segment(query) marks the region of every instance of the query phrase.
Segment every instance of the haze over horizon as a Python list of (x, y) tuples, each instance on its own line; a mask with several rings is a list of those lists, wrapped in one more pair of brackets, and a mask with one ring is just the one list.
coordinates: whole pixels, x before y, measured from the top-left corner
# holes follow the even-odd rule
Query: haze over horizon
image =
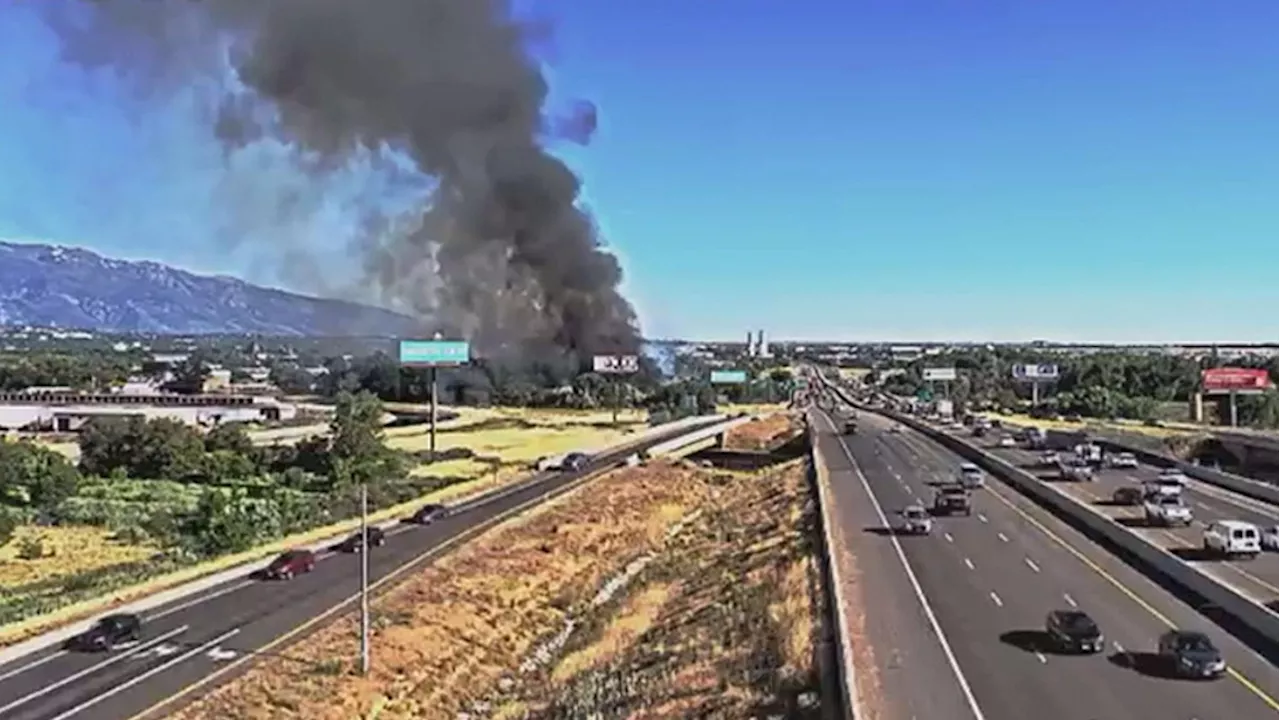
[[(747, 330), (764, 329), (771, 339), (1129, 343), (1275, 342), (1280, 332), (1277, 229), (1275, 6), (1248, 3), (1227, 14), (1192, 1), (1085, 2), (1056, 7), (867, 7), (827, 2), (738, 4), (731, 22), (714, 9), (658, 1), (621, 7), (565, 6), (556, 11), (554, 43), (539, 41), (536, 56), (549, 62), (550, 114), (557, 117), (581, 97), (599, 109), (597, 134), (585, 148), (551, 138), (548, 148), (582, 177), (585, 206), (624, 268), (622, 291), (637, 307), (644, 336), (740, 340)], [(231, 245), (222, 237), (208, 169), (221, 151), (187, 98), (175, 96), (140, 116), (140, 99), (107, 71), (60, 61), (58, 37), (28, 4), (0, 7), (0, 107), (0, 164), (14, 170), (0, 177), (0, 236), (87, 248), (113, 258), (155, 260), (200, 274), (223, 274), (307, 294), (343, 287), (343, 251), (353, 236), (363, 170), (332, 180), (300, 230), (325, 277), (304, 281), (267, 262), (252, 232)], [(260, 157), (263, 174), (278, 168)]]

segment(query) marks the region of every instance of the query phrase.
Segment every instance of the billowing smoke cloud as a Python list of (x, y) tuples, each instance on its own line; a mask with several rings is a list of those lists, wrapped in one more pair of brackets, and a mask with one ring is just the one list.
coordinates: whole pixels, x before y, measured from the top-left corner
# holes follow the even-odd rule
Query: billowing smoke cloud
[[(579, 179), (543, 146), (550, 139), (587, 143), (596, 127), (596, 109), (585, 101), (553, 117), (544, 112), (549, 89), (530, 49), (546, 38), (543, 25), (518, 21), (507, 3), (493, 0), (106, 0), (51, 7), (47, 19), (63, 41), (65, 58), (81, 65), (112, 70), (146, 96), (164, 97), (180, 93), (196, 96), (206, 110), (208, 130), (225, 148), (227, 174), (219, 193), (244, 230), (319, 211), (321, 194), (311, 190), (358, 166), (391, 191), (419, 188), (414, 206), (390, 207), (368, 190), (348, 213), (360, 216), (350, 235), (362, 282), (380, 302), (424, 318), (424, 328), (467, 337), (480, 352), (493, 355), (634, 352), (638, 347), (635, 313), (618, 289), (622, 272), (615, 258), (601, 248), (593, 221), (578, 205)], [(291, 239), (272, 252), (297, 272), (321, 277), (305, 240)], [(254, 183), (253, 163), (245, 157), (284, 159), (302, 181)]]

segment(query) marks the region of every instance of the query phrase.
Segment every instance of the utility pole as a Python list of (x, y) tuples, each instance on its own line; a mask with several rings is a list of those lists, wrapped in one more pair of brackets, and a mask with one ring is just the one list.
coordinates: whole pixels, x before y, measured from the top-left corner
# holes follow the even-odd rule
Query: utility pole
[(362, 481), (361, 486), (361, 624), (360, 651), (360, 666), (362, 675), (368, 675), (370, 668), (370, 622), (369, 599), (369, 566), (370, 544), (368, 528), (368, 501), (367, 482)]
[[(429, 458), (431, 463), (434, 463), (436, 458), (436, 440), (438, 397), (437, 367), (433, 364), (430, 369), (430, 381), (431, 385), (430, 394), (430, 416), (429, 439)], [(442, 334), (438, 332), (434, 334), (433, 339), (438, 342), (442, 339)]]

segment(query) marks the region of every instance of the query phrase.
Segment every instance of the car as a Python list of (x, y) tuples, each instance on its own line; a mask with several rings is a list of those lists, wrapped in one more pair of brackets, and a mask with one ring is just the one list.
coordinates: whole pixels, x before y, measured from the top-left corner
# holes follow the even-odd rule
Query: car
[(582, 452), (572, 452), (566, 455), (561, 465), (561, 469), (567, 471), (577, 471), (583, 469), (590, 460), (590, 456)]
[(901, 424), (893, 424), (888, 428), (887, 432), (891, 434), (901, 434), (903, 430)]
[(997, 440), (997, 447), (1008, 448), (1016, 446), (1016, 440), (1011, 434), (1004, 434)]
[(1180, 497), (1184, 488), (1185, 484), (1182, 480), (1173, 476), (1162, 475), (1156, 479), (1144, 481), (1142, 486), (1143, 488), (1144, 497), (1148, 498), (1158, 496), (1167, 496)]
[(1058, 465), (1060, 459), (1058, 453), (1052, 450), (1048, 450), (1041, 453), (1038, 458), (1038, 464), (1042, 467), (1053, 467)]
[(1061, 650), (1092, 653), (1101, 652), (1105, 646), (1105, 639), (1096, 622), (1086, 613), (1078, 610), (1053, 610), (1047, 614), (1045, 621), (1045, 631), (1055, 646)]
[(975, 464), (968, 462), (960, 464), (959, 473), (959, 484), (968, 489), (974, 489), (983, 487), (984, 483), (984, 476), (980, 468)]
[[(338, 549), (343, 552), (356, 552), (360, 551), (363, 545), (363, 533), (359, 530), (357, 530), (339, 545)], [(379, 547), (385, 544), (385, 531), (380, 527), (376, 525), (369, 525), (367, 529), (370, 546)]]
[(305, 549), (294, 549), (283, 552), (279, 555), (264, 569), (263, 574), (266, 579), (273, 579), (288, 580), (296, 575), (311, 572), (314, 568), (316, 561), (316, 557), (313, 551)]
[(1189, 479), (1183, 472), (1176, 470), (1164, 470), (1159, 473), (1156, 483), (1169, 485), (1176, 484), (1181, 486), (1185, 486), (1189, 484)]
[(929, 534), (933, 526), (933, 519), (926, 509), (920, 505), (912, 505), (903, 509), (900, 514), (903, 520), (903, 532), (910, 534)]
[(412, 522), (423, 525), (432, 523), (448, 516), (448, 507), (438, 504), (427, 504), (419, 508), (410, 518)]
[(538, 472), (545, 472), (558, 470), (561, 466), (564, 457), (551, 455), (539, 458), (532, 464), (532, 469)]
[(1262, 549), (1274, 552), (1280, 550), (1280, 541), (1278, 541), (1278, 534), (1280, 534), (1280, 526), (1274, 525), (1262, 530), (1262, 536), (1260, 540), (1260, 545)]
[(1108, 467), (1119, 469), (1135, 469), (1139, 467), (1139, 463), (1135, 454), (1130, 452), (1121, 452), (1106, 455), (1105, 460)]
[(971, 433), (973, 437), (983, 437), (987, 433), (988, 427), (980, 424), (973, 427)]
[(1200, 632), (1180, 630), (1172, 630), (1160, 636), (1158, 643), (1158, 656), (1170, 664), (1170, 668), (1174, 673), (1187, 677), (1203, 677), (1216, 678), (1226, 673), (1227, 665), (1221, 653), (1208, 636)]
[(1059, 465), (1059, 470), (1060, 476), (1063, 480), (1084, 481), (1090, 481), (1094, 479), (1093, 468), (1084, 458), (1076, 457), (1060, 460)]
[(141, 641), (141, 617), (133, 613), (118, 613), (102, 617), (87, 630), (71, 638), (67, 644), (67, 649), (93, 651), (110, 651), (118, 646), (135, 643)]
[(1148, 525), (1162, 525), (1168, 527), (1177, 525), (1190, 526), (1193, 521), (1193, 515), (1190, 507), (1183, 502), (1181, 497), (1177, 495), (1157, 495), (1147, 499), (1144, 503), (1144, 511), (1145, 519)]
[(1112, 498), (1113, 503), (1117, 505), (1136, 506), (1142, 504), (1144, 500), (1144, 496), (1141, 488), (1130, 486), (1126, 486), (1115, 489)]

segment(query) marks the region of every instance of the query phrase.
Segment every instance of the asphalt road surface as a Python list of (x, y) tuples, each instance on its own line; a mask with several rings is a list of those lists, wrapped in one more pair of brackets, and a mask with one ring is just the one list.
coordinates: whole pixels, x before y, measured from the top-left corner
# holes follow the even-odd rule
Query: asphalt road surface
[[(1147, 527), (1141, 506), (1129, 507), (1115, 505), (1112, 501), (1114, 492), (1121, 487), (1140, 487), (1142, 482), (1155, 479), (1161, 473), (1159, 468), (1141, 464), (1137, 469), (1101, 468), (1090, 482), (1059, 481), (1055, 471), (1038, 467), (1037, 458), (1040, 453), (1020, 448), (1001, 448), (996, 446), (996, 439), (990, 435), (982, 438), (965, 437), (969, 441), (1054, 483), (1056, 487), (1170, 551), (1222, 582), (1263, 604), (1274, 602), (1278, 596), (1277, 586), (1280, 581), (1280, 565), (1274, 552), (1264, 552), (1253, 560), (1239, 559), (1229, 560), (1205, 554), (1202, 544), (1204, 528), (1211, 522), (1228, 519), (1243, 520), (1263, 528), (1274, 526), (1277, 521), (1277, 507), (1263, 502), (1242, 496), (1193, 478), (1184, 492), (1184, 500), (1191, 507), (1194, 519), (1191, 526), (1174, 528)], [(950, 431), (964, 437), (966, 432)]]
[[(116, 720), (131, 718), (231, 665), (239, 662), (359, 594), (359, 554), (323, 553), (313, 572), (285, 581), (238, 580), (152, 610), (144, 616), (144, 638), (138, 646), (101, 653), (66, 652), (54, 648), (0, 666), (0, 720)], [(370, 583), (430, 561), (430, 551), (467, 530), (565, 488), (588, 472), (611, 464), (626, 453), (615, 453), (597, 458), (585, 471), (570, 473), (540, 473), (498, 500), (462, 511), (427, 526), (403, 525), (387, 532), (387, 543), (370, 551)], [(692, 427), (654, 439), (649, 445), (692, 431)], [(269, 651), (288, 655), (287, 644)], [(358, 657), (358, 647), (353, 643), (351, 658)]]
[[(863, 412), (857, 435), (841, 437), (830, 423), (820, 421), (819, 449), (831, 468), (832, 500), (841, 539), (857, 557), (869, 638), (889, 717), (1043, 720), (1274, 718), (1278, 709), (1276, 668), (1175, 597), (996, 479), (975, 494), (973, 515), (938, 519), (931, 536), (906, 537), (886, 530), (880, 512), (894, 525), (896, 512), (911, 504), (930, 504), (933, 484), (953, 478), (962, 459), (915, 432), (886, 433), (892, 421)], [(1159, 634), (1174, 626), (1205, 631), (1223, 651), (1232, 672), (1215, 682), (1172, 679), (1152, 654)], [(1075, 607), (1091, 613), (1107, 637), (1107, 651), (1093, 656), (1060, 655), (1048, 647), (1042, 632), (1047, 611)]]

